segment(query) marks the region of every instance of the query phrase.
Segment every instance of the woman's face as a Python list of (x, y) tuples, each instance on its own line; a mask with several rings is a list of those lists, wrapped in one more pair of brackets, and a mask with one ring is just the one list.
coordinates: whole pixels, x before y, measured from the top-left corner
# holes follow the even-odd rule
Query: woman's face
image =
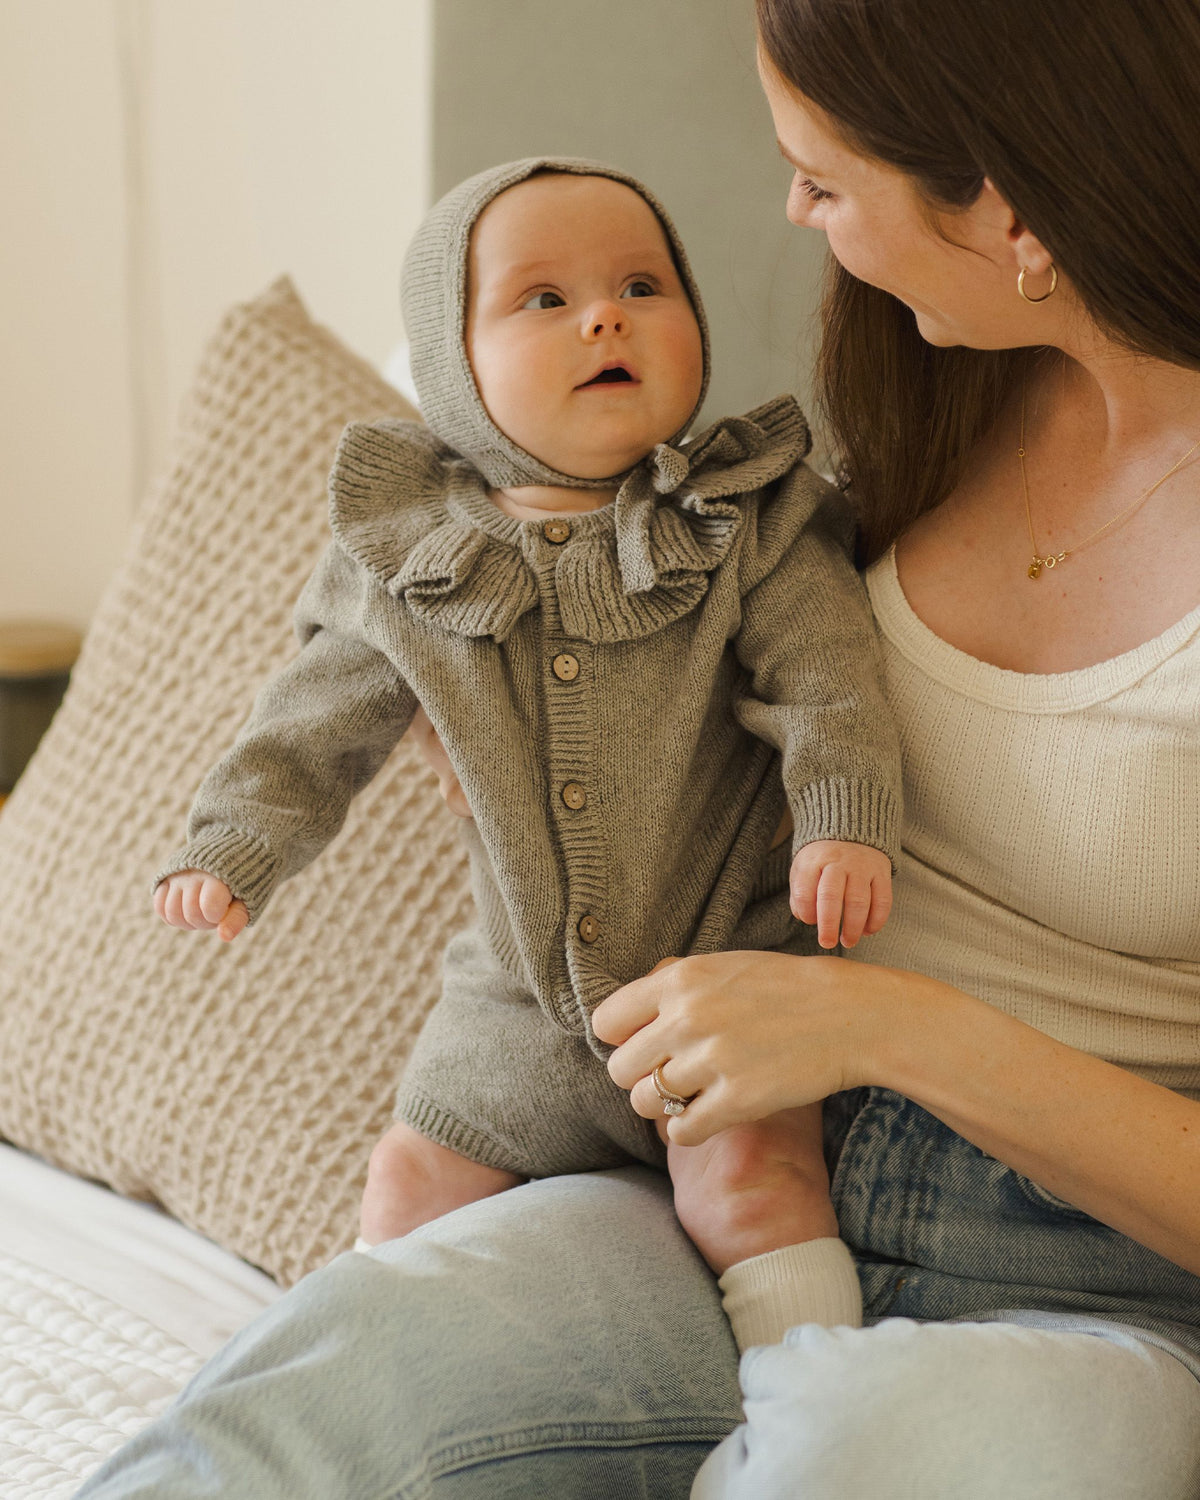
[(855, 277), (892, 294), (913, 311), (920, 333), (931, 345), (1000, 348), (1050, 341), (1047, 314), (1023, 301), (1015, 288), (1021, 266), (1030, 266), (1026, 287), (1032, 297), (1048, 288), (1048, 257), (989, 183), (969, 209), (932, 214), (910, 175), (857, 153), (841, 141), (824, 113), (785, 82), (759, 49), (759, 73), (774, 121), (781, 152), (795, 171), (785, 210), (791, 223), (824, 232), (834, 257)]

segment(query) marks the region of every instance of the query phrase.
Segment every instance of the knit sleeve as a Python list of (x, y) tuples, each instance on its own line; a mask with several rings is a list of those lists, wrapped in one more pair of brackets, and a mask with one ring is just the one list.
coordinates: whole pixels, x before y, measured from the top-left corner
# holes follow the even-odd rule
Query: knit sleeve
[(866, 591), (850, 560), (839, 495), (803, 465), (798, 465), (766, 500), (748, 530), (741, 559), (742, 619), (734, 647), (748, 677), (734, 707), (740, 723), (781, 752), (783, 777), (795, 826), (793, 849), (824, 838), (860, 843), (881, 849), (895, 863), (900, 848), (901, 778), (898, 734), (884, 696), (881, 652)]
[(234, 744), (204, 778), (189, 813), (186, 842), (159, 871), (154, 884), (184, 869), (201, 869), (218, 877), (245, 903), (253, 923), (278, 885), (312, 861), (340, 830), (352, 797), (370, 781), (413, 719), (417, 698), (389, 659), (369, 638), (368, 622), (378, 606), (379, 585), (334, 543), (328, 550), (298, 599), (294, 623), (302, 649), (262, 688)]

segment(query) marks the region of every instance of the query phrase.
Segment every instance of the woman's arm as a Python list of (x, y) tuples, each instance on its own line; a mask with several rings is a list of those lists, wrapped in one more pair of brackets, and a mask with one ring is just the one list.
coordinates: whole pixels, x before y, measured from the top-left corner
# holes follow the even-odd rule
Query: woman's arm
[(663, 1112), (649, 1075), (658, 1064), (671, 1091), (698, 1097), (668, 1126), (673, 1141), (691, 1145), (730, 1125), (861, 1085), (885, 1086), (909, 1097), (988, 1153), (1089, 1214), (1196, 1274), (1200, 1274), (1200, 1104), (1059, 1042), (952, 986), (913, 973), (831, 958), (802, 958), (766, 952), (714, 954), (677, 961), (615, 992), (594, 1012), (595, 1033), (618, 1047), (608, 1065), (615, 1082), (630, 1090), (635, 1109), (650, 1118)]

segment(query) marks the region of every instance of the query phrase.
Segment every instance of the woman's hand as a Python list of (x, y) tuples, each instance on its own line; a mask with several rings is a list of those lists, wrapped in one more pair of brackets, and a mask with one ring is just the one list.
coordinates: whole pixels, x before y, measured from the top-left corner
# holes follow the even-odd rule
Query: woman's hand
[(616, 1046), (608, 1070), (642, 1116), (655, 1119), (665, 1114), (649, 1074), (660, 1064), (667, 1089), (694, 1098), (668, 1125), (669, 1139), (680, 1146), (698, 1145), (725, 1128), (813, 1101), (844, 1088), (873, 1084), (904, 1094), (988, 1154), (1080, 1209), (1200, 1277), (1200, 1102), (1063, 1043), (956, 987), (909, 972), (839, 958), (790, 956), (767, 952), (728, 952), (666, 961), (650, 974), (612, 993), (594, 1012), (595, 1035)]
[(437, 776), (440, 792), (450, 811), (460, 818), (471, 820), (473, 815), (459, 781), (446, 752), (423, 707), (419, 704), (406, 737), (412, 739), (422, 756)]
[(764, 951), (719, 953), (665, 961), (648, 975), (617, 990), (596, 1008), (592, 1021), (597, 1037), (617, 1047), (607, 1066), (616, 1084), (630, 1091), (633, 1108), (647, 1119), (662, 1116), (663, 1107), (649, 1075), (661, 1064), (664, 1086), (681, 1096), (696, 1096), (684, 1113), (668, 1121), (669, 1138), (679, 1145), (696, 1145), (729, 1126), (756, 1120), (867, 1083), (884, 1083), (876, 1053), (888, 1030), (906, 1025), (903, 1001), (914, 975), (831, 957), (801, 957)]

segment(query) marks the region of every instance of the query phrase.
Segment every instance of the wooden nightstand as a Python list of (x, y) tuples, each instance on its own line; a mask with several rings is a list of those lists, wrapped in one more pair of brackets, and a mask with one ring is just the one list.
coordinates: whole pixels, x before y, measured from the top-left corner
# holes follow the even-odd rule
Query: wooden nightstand
[(46, 621), (0, 621), (0, 808), (5, 800), (4, 787), (11, 787), (20, 775), (59, 704), (81, 644), (81, 634), (72, 626)]

